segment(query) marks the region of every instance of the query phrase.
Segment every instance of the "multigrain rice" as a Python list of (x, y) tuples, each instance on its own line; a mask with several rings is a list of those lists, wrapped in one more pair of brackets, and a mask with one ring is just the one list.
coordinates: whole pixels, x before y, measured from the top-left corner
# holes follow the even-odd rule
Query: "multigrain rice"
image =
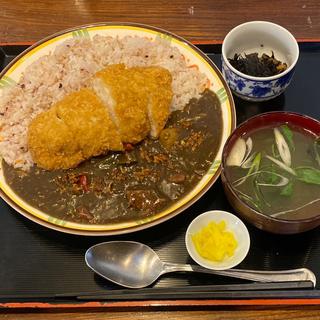
[(0, 115), (1, 119), (0, 144), (0, 155), (7, 163), (27, 171), (34, 163), (28, 150), (27, 133), (29, 123), (38, 114), (49, 109), (51, 105), (61, 99), (67, 94), (86, 86), (90, 77), (97, 71), (110, 64), (124, 63), (127, 67), (156, 65), (166, 68), (171, 72), (173, 80), (172, 84), (173, 96), (171, 110), (180, 110), (188, 103), (191, 98), (198, 98), (207, 85), (207, 78), (195, 66), (188, 66), (184, 57), (177, 48), (171, 46), (169, 41), (158, 39), (152, 41), (146, 38), (128, 36), (123, 38), (97, 35), (92, 38), (77, 38), (69, 39), (58, 45), (53, 53), (42, 57), (28, 66), (15, 86), (0, 90)]

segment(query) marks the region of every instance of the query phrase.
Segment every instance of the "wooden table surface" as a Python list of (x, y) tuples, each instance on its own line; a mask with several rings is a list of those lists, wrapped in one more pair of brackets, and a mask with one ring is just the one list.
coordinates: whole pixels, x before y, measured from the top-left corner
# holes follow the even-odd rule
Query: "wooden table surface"
[[(184, 0), (133, 1), (83, 0), (44, 0), (40, 1), (26, 0), (2, 0), (0, 4), (0, 43), (32, 43), (59, 30), (79, 25), (98, 22), (120, 21), (143, 23), (163, 28), (182, 36), (195, 43), (208, 43), (221, 42), (228, 31), (235, 26), (246, 21), (255, 20), (267, 20), (280, 24), (290, 30), (299, 41), (312, 41), (320, 39), (320, 0), (282, 0), (274, 1), (236, 0), (232, 1), (222, 0), (202, 0), (198, 1)], [(66, 318), (79, 319), (165, 319), (232, 319), (320, 319), (320, 306), (284, 306), (282, 307), (219, 307), (167, 307), (137, 308), (130, 310), (117, 309), (55, 310), (45, 310), (9, 311), (3, 310), (0, 314), (0, 319), (62, 319)]]
[(33, 42), (62, 29), (84, 24), (106, 21), (123, 21), (149, 24), (166, 29), (195, 42), (202, 41), (222, 41), (227, 32), (236, 25), (249, 20), (267, 20), (278, 23), (289, 29), (298, 39), (314, 39), (320, 37), (320, 5), (319, 0), (281, 0), (275, 1), (235, 0), (231, 1), (221, 0), (212, 1), (208, 0), (163, 0), (153, 1), (147, 0), (133, 1), (129, 0), (123, 1), (115, 1), (101, 0), (97, 1), (83, 0), (44, 0), (40, 1), (28, 0), (1, 0), (0, 15), (0, 41), (9, 43), (16, 42)]

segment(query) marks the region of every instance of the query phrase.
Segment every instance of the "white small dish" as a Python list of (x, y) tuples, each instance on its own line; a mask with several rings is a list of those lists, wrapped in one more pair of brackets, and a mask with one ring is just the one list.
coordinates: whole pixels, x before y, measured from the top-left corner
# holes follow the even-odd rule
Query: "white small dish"
[[(216, 270), (222, 270), (231, 268), (242, 262), (248, 253), (250, 246), (250, 238), (249, 233), (244, 223), (236, 216), (228, 212), (219, 210), (214, 210), (203, 213), (194, 219), (189, 226), (186, 232), (185, 241), (188, 253), (195, 262), (206, 268)], [(192, 235), (196, 233), (213, 221), (217, 223), (224, 220), (226, 224), (226, 230), (232, 232), (238, 244), (234, 254), (232, 257), (226, 257), (223, 261), (219, 262), (211, 261), (202, 257), (197, 251), (192, 240)]]

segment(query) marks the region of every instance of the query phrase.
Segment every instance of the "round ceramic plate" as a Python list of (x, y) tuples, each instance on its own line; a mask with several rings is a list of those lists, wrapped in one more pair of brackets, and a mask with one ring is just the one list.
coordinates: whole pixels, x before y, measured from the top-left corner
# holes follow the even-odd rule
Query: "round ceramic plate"
[(178, 48), (190, 65), (197, 65), (200, 71), (205, 74), (210, 81), (210, 90), (216, 93), (220, 101), (222, 114), (223, 130), (218, 152), (210, 168), (198, 183), (191, 191), (168, 208), (149, 217), (124, 223), (102, 224), (83, 224), (66, 221), (51, 216), (49, 212), (43, 212), (33, 207), (16, 194), (8, 185), (5, 180), (1, 166), (0, 169), (0, 181), (1, 195), (4, 200), (21, 214), (39, 224), (63, 232), (84, 235), (106, 235), (126, 233), (144, 229), (160, 223), (169, 219), (180, 213), (195, 202), (209, 189), (219, 176), (222, 151), (225, 142), (235, 127), (235, 109), (231, 93), (219, 70), (207, 56), (194, 46), (182, 38), (164, 30), (144, 25), (127, 23), (115, 24), (101, 23), (73, 28), (55, 34), (35, 44), (12, 61), (3, 71), (0, 76), (0, 91), (3, 86), (13, 85), (18, 82), (22, 74), (30, 64), (45, 55), (50, 54), (56, 47), (67, 39), (75, 37), (87, 37), (92, 38), (96, 35), (119, 37), (130, 36), (147, 37), (152, 41), (159, 38), (170, 41), (171, 46)]

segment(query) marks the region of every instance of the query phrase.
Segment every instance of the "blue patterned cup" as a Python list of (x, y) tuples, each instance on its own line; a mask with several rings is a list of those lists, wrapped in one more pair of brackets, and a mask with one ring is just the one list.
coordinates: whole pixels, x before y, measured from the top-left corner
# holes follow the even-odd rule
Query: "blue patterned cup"
[[(292, 78), (299, 55), (299, 48), (296, 40), (292, 34), (284, 28), (274, 23), (263, 21), (252, 21), (240, 25), (231, 30), (226, 36), (223, 42), (222, 49), (222, 72), (229, 86), (233, 93), (243, 99), (253, 101), (263, 101), (272, 99), (284, 92)], [(239, 71), (232, 66), (228, 59), (233, 58), (235, 54), (249, 54), (254, 52), (258, 52), (259, 56), (263, 53), (270, 55), (274, 53), (275, 58), (287, 64), (287, 69), (281, 73), (270, 77), (258, 77), (247, 75)]]

